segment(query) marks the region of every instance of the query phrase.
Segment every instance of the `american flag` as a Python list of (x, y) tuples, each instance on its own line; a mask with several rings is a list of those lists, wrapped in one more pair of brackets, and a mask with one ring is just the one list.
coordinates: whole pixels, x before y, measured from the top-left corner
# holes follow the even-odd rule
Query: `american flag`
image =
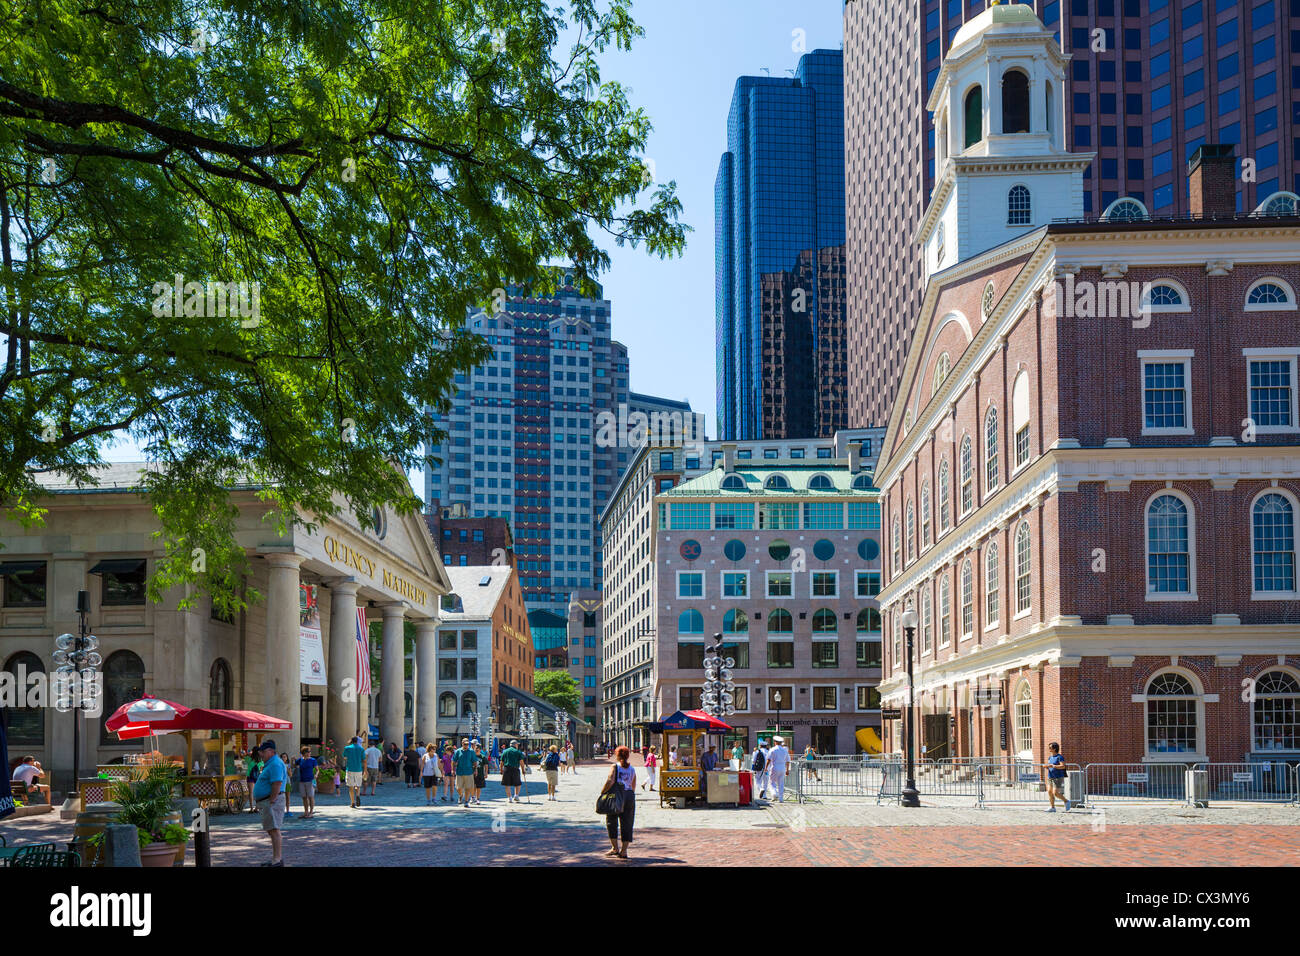
[(371, 691), (370, 656), (368, 641), (368, 627), (365, 608), (358, 608), (356, 618), (356, 652), (358, 687), (358, 694), (363, 695), (369, 695)]

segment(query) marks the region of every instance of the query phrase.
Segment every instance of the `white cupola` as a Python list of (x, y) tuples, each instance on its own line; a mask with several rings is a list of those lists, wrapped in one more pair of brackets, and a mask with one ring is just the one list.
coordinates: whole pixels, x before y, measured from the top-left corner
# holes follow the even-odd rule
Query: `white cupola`
[(995, 2), (957, 31), (926, 106), (934, 116), (936, 173), (934, 190), (916, 238), (924, 246), (924, 278), (1057, 219), (1082, 217), (1083, 194), (1082, 174), (1096, 154), (1066, 152), (1064, 139), (1067, 54), (1027, 4)]

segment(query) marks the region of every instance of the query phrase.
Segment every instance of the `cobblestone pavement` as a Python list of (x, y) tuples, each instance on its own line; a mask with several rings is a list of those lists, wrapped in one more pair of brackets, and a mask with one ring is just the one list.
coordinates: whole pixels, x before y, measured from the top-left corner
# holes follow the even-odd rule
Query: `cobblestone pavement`
[[(1174, 805), (1106, 808), (1104, 814), (1085, 812), (1045, 814), (1040, 804), (976, 810), (969, 800), (924, 799), (920, 810), (866, 800), (677, 810), (659, 807), (656, 795), (639, 790), (633, 859), (625, 863), (604, 856), (608, 848), (603, 819), (594, 814), (594, 801), (607, 772), (604, 765), (585, 765), (574, 775), (561, 775), (558, 801), (546, 801), (543, 785), (533, 776), (527, 803), (509, 804), (499, 783), (490, 780), (481, 804), (467, 809), (445, 804), (426, 807), (423, 792), (390, 779), (357, 810), (350, 809), (346, 796), (321, 797), (316, 818), (288, 817), (284, 831), (289, 866), (570, 865), (630, 866), (676, 864), (721, 866), (786, 865), (1089, 865), (1134, 866), (1298, 865), (1300, 809), (1290, 806), (1214, 806), (1200, 810)], [(269, 857), (269, 843), (254, 814), (212, 817), (213, 865), (256, 865)], [(11, 842), (71, 839), (72, 825), (48, 815), (0, 824), (0, 832)]]

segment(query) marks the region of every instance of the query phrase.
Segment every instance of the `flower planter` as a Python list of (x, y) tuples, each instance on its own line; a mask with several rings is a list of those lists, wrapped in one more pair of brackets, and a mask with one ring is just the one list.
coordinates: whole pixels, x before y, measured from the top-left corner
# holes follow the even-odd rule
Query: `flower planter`
[(146, 867), (170, 867), (175, 865), (177, 857), (177, 847), (169, 843), (163, 842), (153, 842), (140, 848), (141, 866)]
[(336, 792), (334, 784), (334, 779), (332, 775), (320, 777), (317, 781), (316, 787), (317, 793), (324, 795), (332, 795)]

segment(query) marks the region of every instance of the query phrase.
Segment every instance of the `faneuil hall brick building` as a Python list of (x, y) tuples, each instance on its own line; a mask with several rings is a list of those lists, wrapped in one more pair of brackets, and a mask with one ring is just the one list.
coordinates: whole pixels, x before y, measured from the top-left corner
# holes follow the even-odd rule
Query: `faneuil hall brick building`
[[(925, 249), (926, 293), (875, 477), (883, 495), (887, 581), (879, 598), (884, 612), (884, 707), (907, 706), (907, 678), (900, 615), (909, 606), (917, 612), (915, 685), (920, 736), (929, 756), (1021, 756), (1041, 762), (1055, 740), (1072, 762), (1300, 761), (1300, 596), (1296, 582), (1296, 522), (1300, 507), (1300, 418), (1298, 403), (1300, 221), (1294, 194), (1277, 192), (1248, 214), (1235, 211), (1233, 148), (1203, 145), (1189, 162), (1192, 218), (1154, 220), (1136, 199), (1120, 199), (1095, 221), (1082, 220), (1082, 172), (1093, 156), (1064, 150), (1065, 56), (1037, 18), (997, 5), (961, 28), (929, 99), (939, 139), (936, 186), (917, 238)], [(901, 721), (885, 727), (892, 748), (901, 749)]]

